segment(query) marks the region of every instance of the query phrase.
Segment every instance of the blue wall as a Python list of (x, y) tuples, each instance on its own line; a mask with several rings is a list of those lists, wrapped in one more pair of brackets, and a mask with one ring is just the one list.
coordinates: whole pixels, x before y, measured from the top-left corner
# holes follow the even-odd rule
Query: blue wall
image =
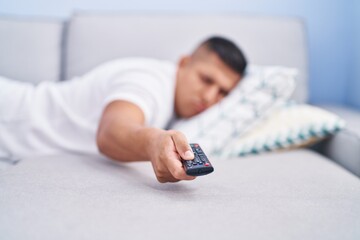
[(356, 2), (353, 9), (353, 17), (352, 22), (357, 24), (352, 24), (352, 32), (351, 30), (352, 35), (350, 36), (353, 40), (352, 56), (351, 67), (351, 74), (350, 81), (348, 85), (348, 89), (347, 89), (349, 94), (346, 102), (360, 110), (360, 1), (354, 1)]
[[(170, 12), (191, 13), (248, 13), (285, 16), (297, 16), (303, 18), (307, 24), (309, 37), (310, 77), (310, 101), (314, 103), (329, 103), (346, 104), (356, 106), (360, 109), (360, 96), (356, 93), (360, 92), (360, 70), (356, 70), (360, 62), (360, 42), (355, 40), (355, 36), (359, 37), (359, 31), (353, 31), (360, 28), (360, 2), (356, 0), (266, 0), (175, 0), (168, 1), (164, 0), (141, 1), (137, 0), (128, 1), (120, 0), (65, 0), (59, 1), (37, 0), (0, 0), (0, 14), (51, 16), (64, 18), (69, 16), (74, 9), (87, 10), (106, 10), (127, 12), (156, 13)], [(353, 50), (357, 48), (357, 54)]]

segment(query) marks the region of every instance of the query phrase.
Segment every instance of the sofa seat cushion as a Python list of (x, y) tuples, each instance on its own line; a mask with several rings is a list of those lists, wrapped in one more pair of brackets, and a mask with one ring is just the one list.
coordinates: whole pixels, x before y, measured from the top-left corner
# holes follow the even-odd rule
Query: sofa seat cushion
[(150, 162), (143, 162), (122, 164), (98, 157), (90, 156), (68, 155), (23, 159), (16, 165), (0, 171), (0, 239), (170, 239), (214, 239), (232, 239), (241, 237), (245, 239), (360, 239), (360, 183), (359, 179), (338, 165), (314, 152), (305, 149), (286, 152), (231, 159), (211, 159), (215, 171), (209, 175), (197, 178), (195, 181), (163, 184), (156, 182)]

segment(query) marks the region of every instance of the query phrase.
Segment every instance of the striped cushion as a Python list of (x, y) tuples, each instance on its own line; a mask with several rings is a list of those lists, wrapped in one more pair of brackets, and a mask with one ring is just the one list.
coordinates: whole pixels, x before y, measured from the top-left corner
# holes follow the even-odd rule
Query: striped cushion
[(221, 156), (225, 157), (234, 156), (244, 156), (250, 154), (255, 154), (272, 150), (298, 147), (311, 144), (339, 131), (344, 128), (345, 122), (335, 114), (317, 107), (304, 104), (289, 103), (274, 112), (263, 122), (254, 129), (243, 136), (239, 138), (233, 139), (221, 153)]

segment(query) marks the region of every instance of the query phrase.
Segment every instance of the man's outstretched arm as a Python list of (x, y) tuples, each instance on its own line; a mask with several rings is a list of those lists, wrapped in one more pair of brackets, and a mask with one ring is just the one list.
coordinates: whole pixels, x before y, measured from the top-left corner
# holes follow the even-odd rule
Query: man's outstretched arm
[(114, 160), (126, 162), (131, 161), (139, 161), (150, 160), (157, 178), (159, 182), (175, 182), (181, 180), (192, 180), (196, 177), (186, 175), (179, 157), (190, 160), (194, 157), (186, 138), (181, 132), (175, 131), (167, 131), (155, 128), (149, 128), (144, 125), (145, 120), (143, 112), (137, 105), (126, 101), (114, 101), (106, 107), (102, 115), (98, 129), (97, 136), (97, 145), (100, 152)]

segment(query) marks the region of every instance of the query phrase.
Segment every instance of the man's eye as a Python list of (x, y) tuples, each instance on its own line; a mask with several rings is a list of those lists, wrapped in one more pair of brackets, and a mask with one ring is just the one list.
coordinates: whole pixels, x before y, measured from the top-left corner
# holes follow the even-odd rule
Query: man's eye
[(222, 96), (224, 96), (224, 97), (228, 95), (229, 92), (228, 92), (224, 90), (220, 90), (219, 94)]
[(207, 84), (211, 84), (212, 82), (213, 81), (209, 78), (205, 76), (201, 76), (202, 81)]

